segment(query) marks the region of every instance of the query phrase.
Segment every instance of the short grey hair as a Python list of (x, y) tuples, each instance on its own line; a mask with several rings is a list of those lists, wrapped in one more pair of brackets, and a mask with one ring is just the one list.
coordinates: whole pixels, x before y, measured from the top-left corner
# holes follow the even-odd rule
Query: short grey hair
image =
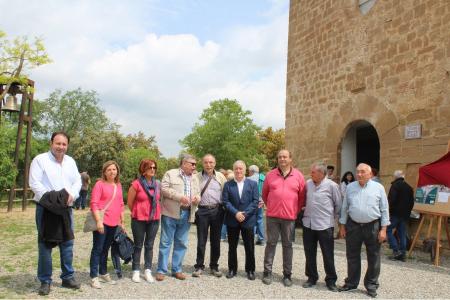
[(259, 169), (258, 166), (254, 165), (250, 165), (252, 166), (249, 166), (248, 171), (249, 169), (249, 172), (255, 173), (259, 173)]
[(311, 165), (312, 170), (313, 169), (315, 169), (321, 172), (325, 175), (327, 174), (327, 165), (322, 162), (316, 162)]
[(406, 177), (405, 176), (402, 170), (396, 170), (393, 175), (395, 179), (402, 178)]
[(246, 165), (244, 161), (240, 160), (238, 160), (234, 162), (233, 165), (233, 171), (234, 169), (237, 165), (242, 165), (244, 169), (246, 169)]
[(182, 153), (180, 156), (180, 167), (183, 163), (184, 162), (188, 160), (196, 160), (196, 159), (193, 155), (186, 153)]

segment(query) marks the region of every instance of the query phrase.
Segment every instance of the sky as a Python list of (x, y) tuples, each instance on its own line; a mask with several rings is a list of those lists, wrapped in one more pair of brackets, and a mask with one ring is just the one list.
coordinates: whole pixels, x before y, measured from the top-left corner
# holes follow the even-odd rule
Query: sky
[(0, 11), (9, 12), (1, 16), (0, 27), (10, 39), (17, 36), (41, 37), (53, 62), (33, 70), (28, 75), (36, 82), (35, 98), (42, 100), (57, 88), (66, 91), (80, 87), (84, 90), (95, 90), (100, 100), (100, 105), (111, 120), (121, 126), (120, 131), (125, 134), (143, 132), (148, 136), (154, 135), (161, 151), (165, 157), (177, 156), (182, 149), (179, 143), (191, 130), (211, 101), (225, 98), (236, 99), (245, 110), (251, 110), (253, 122), (262, 127), (283, 128), (285, 123), (286, 72), (289, 0), (283, 0), (103, 0), (0, 0)]

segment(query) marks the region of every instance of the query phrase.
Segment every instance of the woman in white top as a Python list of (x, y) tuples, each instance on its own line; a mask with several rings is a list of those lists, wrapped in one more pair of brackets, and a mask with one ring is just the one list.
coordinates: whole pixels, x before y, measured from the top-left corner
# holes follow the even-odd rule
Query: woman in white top
[(347, 185), (351, 182), (355, 181), (355, 179), (353, 174), (351, 171), (347, 171), (342, 177), (340, 186), (340, 190), (343, 198), (344, 196), (345, 198), (346, 189)]

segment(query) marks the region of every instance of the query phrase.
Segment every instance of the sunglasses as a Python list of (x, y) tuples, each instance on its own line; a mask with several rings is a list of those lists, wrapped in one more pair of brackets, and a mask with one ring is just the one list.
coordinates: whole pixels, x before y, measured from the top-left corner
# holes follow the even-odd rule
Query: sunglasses
[(194, 162), (186, 162), (192, 165), (191, 166), (195, 167), (196, 165), (196, 163)]
[(151, 166), (152, 167), (148, 167), (148, 169), (157, 170), (157, 167)]

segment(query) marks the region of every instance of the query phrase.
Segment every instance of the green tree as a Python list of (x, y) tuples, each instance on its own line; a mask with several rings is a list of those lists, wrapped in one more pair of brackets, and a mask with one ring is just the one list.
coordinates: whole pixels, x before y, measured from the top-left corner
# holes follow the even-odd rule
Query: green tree
[(80, 171), (86, 171), (90, 174), (91, 178), (97, 178), (101, 177), (102, 165), (109, 160), (116, 160), (122, 167), (124, 160), (124, 154), (127, 149), (124, 136), (117, 130), (98, 130), (86, 129), (82, 136), (76, 135), (71, 139), (68, 152), (77, 162), (78, 168)]
[[(277, 164), (277, 155), (280, 149), (285, 149), (285, 132), (284, 128), (276, 130), (273, 130), (271, 126), (265, 129), (258, 132), (258, 136), (261, 143), (260, 151), (266, 158), (269, 164), (269, 168), (274, 168)], [(265, 168), (264, 171), (268, 171)]]
[(50, 63), (51, 61), (45, 49), (42, 39), (36, 37), (33, 42), (29, 42), (28, 37), (18, 37), (12, 40), (7, 39), (5, 33), (0, 30), (0, 84), (5, 84), (6, 86), (0, 96), (0, 99), (3, 99), (8, 91), (12, 83), (27, 84), (27, 71), (44, 64)]
[(82, 137), (85, 132), (94, 130), (99, 131), (118, 129), (118, 126), (110, 121), (105, 112), (99, 106), (99, 100), (95, 91), (83, 91), (80, 87), (79, 89), (68, 91), (63, 93), (60, 89), (51, 93), (50, 96), (37, 106), (40, 110), (39, 122), (42, 133), (47, 135), (52, 132), (62, 130), (69, 134), (70, 137), (80, 136)]
[(148, 137), (142, 132), (140, 131), (136, 134), (127, 134), (126, 139), (127, 147), (133, 149), (141, 148), (144, 149), (148, 149), (157, 153), (158, 158), (161, 154), (158, 147), (156, 144), (156, 141), (155, 136), (152, 136)]
[(11, 158), (14, 152), (15, 138), (16, 130), (8, 121), (3, 121), (0, 125), (0, 190), (2, 191), (12, 186), (17, 175), (18, 171)]
[(216, 156), (217, 167), (231, 168), (234, 161), (239, 159), (245, 161), (247, 165), (254, 164), (261, 166), (267, 165), (267, 160), (259, 151), (261, 142), (256, 135), (260, 129), (253, 121), (250, 117), (252, 112), (243, 109), (237, 100), (223, 99), (211, 102), (209, 107), (204, 110), (200, 117), (200, 122), (195, 124), (191, 133), (179, 142), (182, 146), (186, 147), (189, 152), (194, 154), (198, 157), (202, 157), (205, 153), (211, 153)]

